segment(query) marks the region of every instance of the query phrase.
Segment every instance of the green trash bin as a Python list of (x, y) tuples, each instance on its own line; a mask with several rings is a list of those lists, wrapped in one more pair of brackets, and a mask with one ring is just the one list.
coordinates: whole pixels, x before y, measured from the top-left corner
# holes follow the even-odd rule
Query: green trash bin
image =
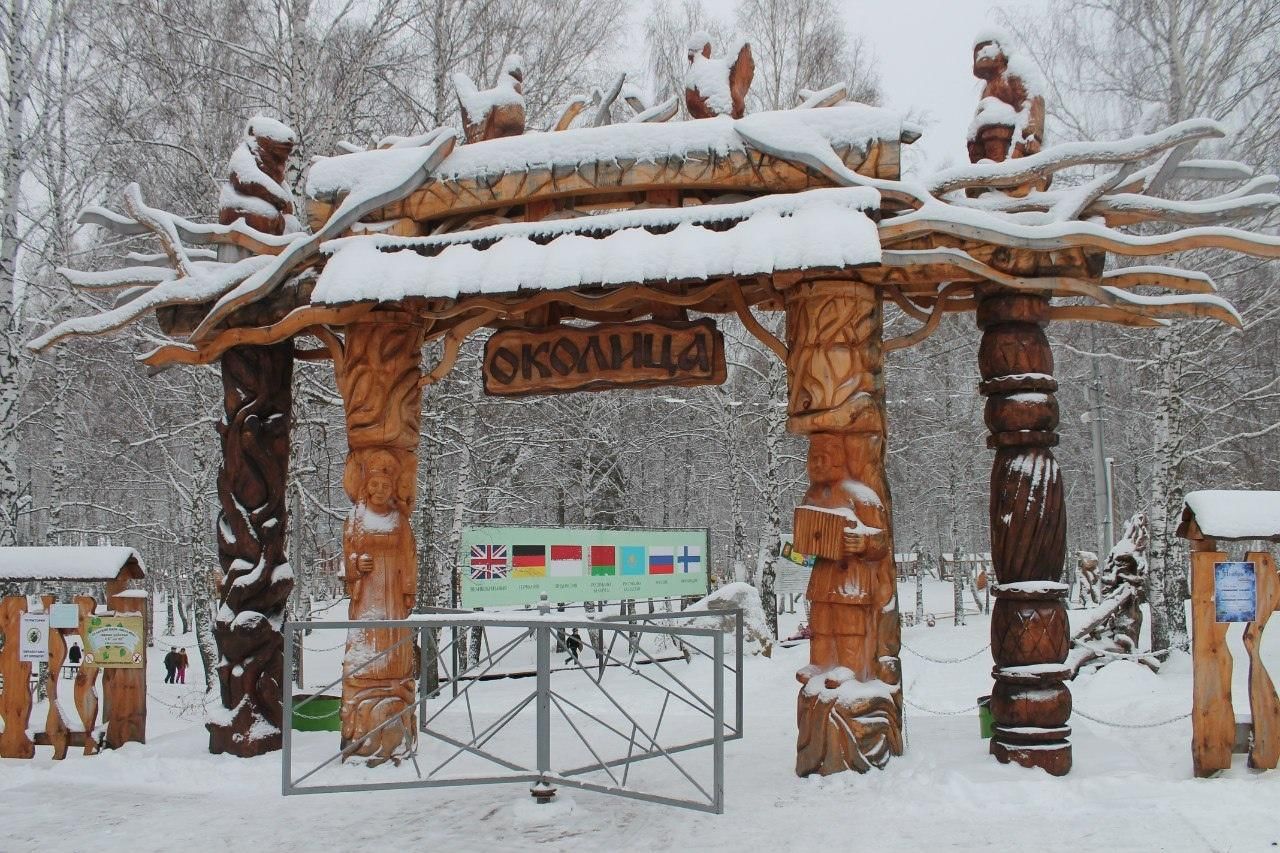
[[(312, 732), (324, 731), (337, 732), (341, 730), (340, 706), (341, 702), (340, 697), (321, 695), (313, 697), (302, 695), (294, 697), (292, 721), (292, 730)], [(299, 707), (306, 700), (306, 704)]]
[(980, 736), (984, 739), (988, 739), (992, 737), (993, 733), (992, 729), (994, 720), (990, 707), (991, 695), (978, 697), (977, 701), (980, 726)]

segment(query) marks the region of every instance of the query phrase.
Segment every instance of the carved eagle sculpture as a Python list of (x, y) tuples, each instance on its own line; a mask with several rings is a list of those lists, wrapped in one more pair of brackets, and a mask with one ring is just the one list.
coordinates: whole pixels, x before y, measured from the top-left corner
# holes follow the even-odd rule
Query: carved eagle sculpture
[(458, 72), (452, 76), (459, 103), (467, 142), (471, 143), (503, 137), (520, 135), (524, 133), (526, 120), (523, 93), (523, 61), (520, 55), (512, 54), (505, 57), (494, 88), (480, 90), (466, 73)]
[(740, 119), (745, 113), (745, 99), (754, 75), (754, 62), (749, 43), (743, 42), (731, 64), (726, 58), (712, 58), (711, 37), (701, 31), (690, 38), (688, 45), (688, 67), (684, 75), (686, 107), (693, 118), (707, 118), (726, 114)]

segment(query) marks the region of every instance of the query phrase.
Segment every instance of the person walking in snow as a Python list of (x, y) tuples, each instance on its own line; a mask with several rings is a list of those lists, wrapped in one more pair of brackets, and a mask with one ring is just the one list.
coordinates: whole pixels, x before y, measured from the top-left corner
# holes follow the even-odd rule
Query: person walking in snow
[(165, 656), (163, 661), (166, 672), (164, 683), (175, 683), (176, 671), (178, 664), (178, 655), (176, 650), (171, 648)]
[(185, 685), (185, 673), (188, 666), (189, 660), (184, 648), (180, 648), (177, 654), (177, 682)]
[(579, 630), (580, 629), (574, 628), (569, 636), (566, 640), (566, 646), (569, 655), (564, 662), (567, 664), (571, 663), (581, 666), (579, 656), (584, 646)]

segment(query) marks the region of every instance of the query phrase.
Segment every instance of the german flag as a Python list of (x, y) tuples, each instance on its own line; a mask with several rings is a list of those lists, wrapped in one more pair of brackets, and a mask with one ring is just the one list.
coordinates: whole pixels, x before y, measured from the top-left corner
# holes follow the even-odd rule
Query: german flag
[(510, 576), (514, 578), (539, 578), (547, 576), (547, 568), (546, 547), (542, 545), (513, 545), (512, 550), (511, 571)]

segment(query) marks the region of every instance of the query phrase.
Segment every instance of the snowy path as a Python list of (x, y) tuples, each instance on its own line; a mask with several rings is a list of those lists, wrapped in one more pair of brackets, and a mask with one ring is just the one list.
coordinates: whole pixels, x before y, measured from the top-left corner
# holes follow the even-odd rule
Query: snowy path
[[(1064, 780), (993, 762), (977, 732), (977, 715), (933, 716), (908, 708), (908, 751), (884, 772), (806, 780), (793, 776), (795, 671), (808, 652), (803, 645), (746, 664), (746, 737), (726, 746), (726, 815), (714, 816), (574, 791), (563, 794), (574, 806), (533, 807), (520, 786), (281, 797), (279, 757), (244, 760), (210, 756), (199, 721), (174, 718), (170, 709), (152, 702), (148, 743), (90, 759), (74, 755), (56, 764), (41, 749), (35, 761), (0, 760), (0, 851), (96, 851), (247, 850), (263, 844), (275, 851), (424, 849), (483, 850), (976, 850), (1262, 850), (1280, 842), (1280, 773), (1248, 772), (1240, 755), (1233, 771), (1213, 780), (1191, 779), (1189, 719), (1156, 728), (1114, 729), (1074, 717), (1075, 770)], [(1078, 706), (1098, 717), (1131, 723), (1167, 719), (1190, 709), (1190, 661), (1183, 655), (1157, 677), (1135, 664), (1115, 663), (1097, 675), (1084, 675), (1072, 686)], [(941, 711), (969, 706), (989, 683), (989, 652), (957, 664), (932, 664), (904, 651), (909, 700)], [(904, 635), (909, 646), (933, 657), (961, 657), (986, 643), (987, 620), (972, 615), (966, 627), (909, 628)], [(168, 701), (196, 688), (160, 684), (162, 673), (153, 672), (152, 695)], [(1269, 656), (1280, 665), (1280, 648), (1268, 642)]]

